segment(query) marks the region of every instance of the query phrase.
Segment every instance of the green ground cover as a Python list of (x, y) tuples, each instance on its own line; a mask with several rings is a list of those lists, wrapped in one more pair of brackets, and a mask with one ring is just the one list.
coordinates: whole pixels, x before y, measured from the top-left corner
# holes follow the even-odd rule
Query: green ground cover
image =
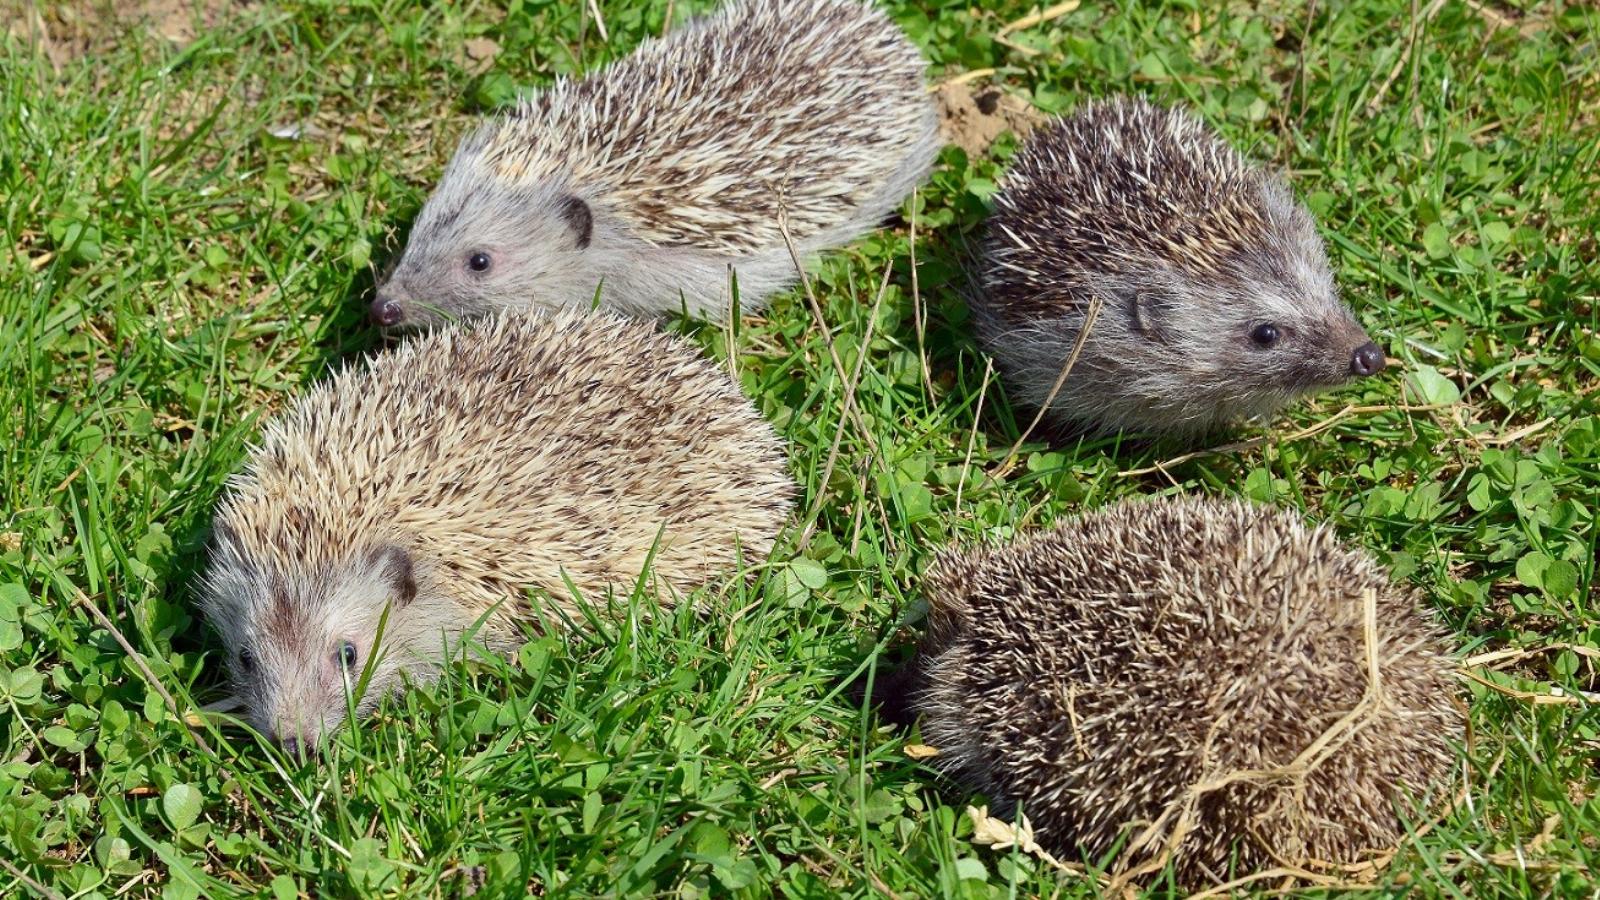
[(1345, 296), (1398, 367), (1234, 436), (1247, 444), (1177, 460), (1183, 448), (1096, 441), (1053, 446), (1031, 439), (1004, 465), (1026, 417), (1010, 408), (969, 337), (958, 266), (1015, 140), (970, 157), (953, 147), (902, 222), (824, 260), (812, 275), (821, 322), (799, 292), (731, 332), (687, 321), (673, 325), (730, 368), (791, 445), (803, 501), (786, 548), (757, 582), (719, 585), (711, 614), (667, 613), (645, 622), (636, 603), (586, 633), (534, 639), (513, 659), (472, 661), (342, 737), (321, 766), (296, 766), (215, 716), (192, 732), (179, 716), (224, 696), (218, 652), (191, 604), (210, 510), (266, 415), (334, 365), (378, 344), (362, 317), (376, 266), (389, 259), (464, 126), (520, 89), (596, 67), (705, 3), (601, 2), (604, 29), (577, 3), (533, 0), (443, 8), (400, 1), (174, 5), (141, 22), (106, 5), (8, 2), (0, 48), (0, 836), (0, 893), (63, 896), (498, 895), (530, 884), (547, 893), (961, 896), (1092, 895), (1097, 883), (973, 843), (966, 797), (903, 752), (910, 736), (865, 715), (848, 687), (918, 614), (917, 574), (952, 541), (996, 540), (1125, 495), (1234, 493), (1303, 509), (1417, 584), (1477, 664), (1461, 802), (1378, 873), (1374, 890), (1439, 895), (1592, 894), (1600, 822), (1596, 690), (1600, 645), (1594, 501), (1599, 487), (1600, 10), (1589, 4), (1466, 2), (1096, 3), (1005, 33), (1030, 5), (898, 0), (889, 5), (930, 57), (936, 81), (975, 71), (1048, 114), (1120, 90), (1193, 105), (1235, 143), (1287, 170), (1323, 223)]

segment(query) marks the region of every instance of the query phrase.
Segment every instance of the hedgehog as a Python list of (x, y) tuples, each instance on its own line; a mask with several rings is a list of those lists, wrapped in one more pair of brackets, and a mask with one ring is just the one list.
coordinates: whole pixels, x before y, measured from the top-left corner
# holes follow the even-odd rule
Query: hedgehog
[[(1226, 880), (1232, 871), (1312, 861), (1355, 862), (1367, 851), (1392, 847), (1406, 834), (1404, 819), (1425, 807), (1451, 773), (1465, 726), (1442, 633), (1421, 609), (1414, 591), (1397, 587), (1367, 554), (1341, 545), (1327, 527), (1310, 528), (1292, 513), (1233, 501), (1172, 499), (1126, 502), (995, 549), (947, 552), (931, 568), (924, 585), (929, 610), (926, 637), (900, 676), (910, 711), (921, 717), (921, 739), (939, 751), (929, 762), (1013, 815), (1020, 806), (1041, 845), (1054, 854), (1101, 860), (1126, 840), (1116, 865), (1131, 878), (1170, 862), (1184, 885)], [(1368, 603), (1372, 604), (1375, 640), (1367, 642)]]
[[(977, 337), (1022, 405), (1044, 410), (1047, 421), (1064, 432), (1090, 435), (1129, 431), (1192, 438), (1241, 420), (1268, 417), (1297, 397), (1383, 370), (1386, 358), (1339, 298), (1313, 217), (1280, 179), (1245, 159), (1196, 118), (1180, 109), (1159, 107), (1141, 99), (1116, 98), (1092, 103), (1032, 134), (998, 188), (979, 254), (971, 306)], [(1092, 307), (1096, 312), (1071, 368), (1066, 370)]]
[(308, 750), (346, 718), (346, 685), (370, 677), (355, 707), (364, 716), (407, 678), (426, 682), (467, 632), (493, 650), (514, 648), (527, 625), (577, 615), (570, 585), (589, 597), (634, 588), (647, 570), (664, 605), (738, 563), (757, 565), (770, 553), (791, 506), (794, 489), (777, 436), (729, 378), (681, 339), (615, 314), (521, 310), (491, 316), (469, 328), (439, 330), (335, 375), (271, 422), (215, 513), (210, 565), (200, 592), (203, 609), (220, 634), (239, 697), (254, 728), (297, 753)]
[(647, 40), (631, 55), (582, 80), (560, 80), (467, 135), (415, 222), (406, 247), (371, 303), (372, 318), (382, 326), (421, 327), (530, 303), (547, 308), (598, 305), (643, 319), (680, 311), (715, 321), (726, 315), (730, 268), (734, 270), (741, 308), (755, 311), (798, 274), (790, 247), (803, 258), (854, 239), (881, 223), (928, 173), (941, 144), (920, 52), (884, 12), (858, 0), (738, 0), (659, 39)]

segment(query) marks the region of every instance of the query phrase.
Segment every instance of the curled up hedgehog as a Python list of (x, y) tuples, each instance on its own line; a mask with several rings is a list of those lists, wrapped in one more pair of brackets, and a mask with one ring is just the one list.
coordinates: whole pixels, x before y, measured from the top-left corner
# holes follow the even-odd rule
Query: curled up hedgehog
[(1052, 396), (1093, 306), (1097, 311), (1074, 364), (1047, 409), (1047, 417), (1063, 431), (1085, 433), (1134, 431), (1195, 436), (1240, 419), (1266, 417), (1298, 396), (1382, 371), (1386, 358), (1339, 298), (1314, 220), (1282, 181), (1246, 160), (1192, 115), (1136, 98), (1091, 103), (1066, 118), (1033, 132), (995, 194), (971, 307), (978, 336), (1017, 398), (1037, 410)]
[(1257, 869), (1316, 860), (1344, 864), (1393, 846), (1407, 833), (1404, 822), (1445, 790), (1464, 731), (1450, 659), (1413, 591), (1397, 588), (1366, 554), (1341, 546), (1327, 528), (1309, 528), (1294, 514), (1234, 502), (1165, 500), (1124, 503), (997, 549), (951, 553), (940, 560), (924, 581), (929, 610), (926, 640), (898, 679), (911, 711), (921, 716), (922, 740), (939, 751), (930, 763), (991, 799), (1007, 817), (1020, 805), (1041, 845), (1062, 858), (1101, 860), (1125, 839), (1116, 869), (1136, 878), (1171, 862), (1181, 884), (1220, 883)]
[(380, 325), (416, 327), (531, 303), (551, 309), (599, 304), (633, 316), (650, 317), (681, 310), (713, 320), (727, 314), (730, 266), (745, 310), (757, 308), (796, 277), (784, 227), (801, 257), (850, 241), (881, 223), (927, 174), (941, 145), (920, 52), (884, 12), (860, 0), (735, 0), (582, 80), (561, 80), (466, 136), (415, 222), (406, 248), (371, 304), (372, 317)]
[(524, 588), (540, 588), (570, 616), (570, 581), (591, 600), (608, 589), (629, 590), (648, 565), (664, 603), (743, 561), (756, 564), (769, 553), (789, 510), (794, 488), (776, 435), (727, 376), (683, 341), (614, 315), (525, 311), (492, 317), (473, 329), (434, 332), (317, 386), (271, 423), (216, 513), (211, 564), (202, 588), (202, 606), (223, 639), (239, 696), (253, 725), (291, 749), (306, 749), (347, 715), (346, 687), (370, 666), (369, 689), (354, 700), (364, 715), (408, 675), (427, 679), (467, 628), (483, 618), (477, 637), (495, 650), (515, 645), (521, 622), (537, 618)]

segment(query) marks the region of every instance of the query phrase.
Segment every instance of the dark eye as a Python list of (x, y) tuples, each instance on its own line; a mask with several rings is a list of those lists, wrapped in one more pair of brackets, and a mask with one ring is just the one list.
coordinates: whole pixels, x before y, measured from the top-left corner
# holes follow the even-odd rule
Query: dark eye
[(351, 669), (355, 667), (357, 660), (357, 649), (353, 643), (349, 642), (342, 643), (339, 653), (339, 658), (344, 668)]
[(246, 673), (253, 673), (255, 666), (255, 661), (253, 653), (247, 649), (239, 650), (238, 659), (238, 664), (240, 669)]
[(1251, 339), (1258, 345), (1262, 347), (1272, 347), (1280, 340), (1280, 333), (1278, 327), (1269, 323), (1264, 323), (1255, 327), (1250, 334)]
[(469, 256), (467, 262), (468, 266), (472, 271), (481, 273), (486, 272), (491, 268), (491, 259), (488, 253), (480, 251), (476, 251)]

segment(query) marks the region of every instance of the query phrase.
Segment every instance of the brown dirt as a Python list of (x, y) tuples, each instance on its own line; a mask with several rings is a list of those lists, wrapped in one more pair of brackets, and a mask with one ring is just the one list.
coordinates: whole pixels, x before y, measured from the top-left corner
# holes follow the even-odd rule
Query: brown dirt
[(959, 146), (971, 156), (983, 154), (1003, 132), (1010, 131), (1023, 139), (1047, 117), (1022, 98), (1006, 92), (998, 87), (955, 82), (948, 82), (938, 87), (936, 98), (942, 133), (946, 140)]
[(38, 3), (31, 0), (0, 0), (0, 27), (24, 42), (37, 45), (56, 68), (120, 43), (132, 35), (143, 35), (182, 46), (191, 43), (200, 33), (214, 29), (257, 8), (255, 0), (68, 0), (64, 2)]

